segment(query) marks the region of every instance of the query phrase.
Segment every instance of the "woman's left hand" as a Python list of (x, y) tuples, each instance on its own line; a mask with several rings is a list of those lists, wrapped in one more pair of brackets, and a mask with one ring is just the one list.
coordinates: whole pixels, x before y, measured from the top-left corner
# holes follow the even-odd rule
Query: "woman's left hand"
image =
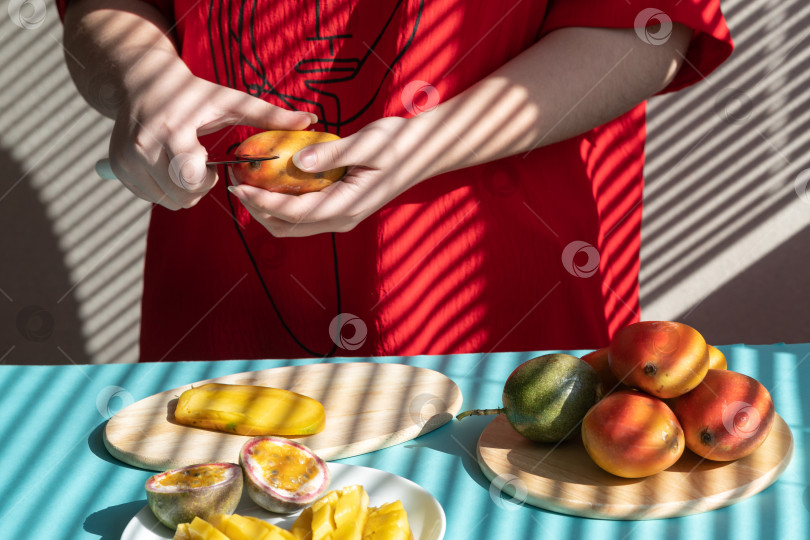
[(410, 119), (390, 117), (374, 121), (350, 137), (307, 147), (294, 156), (294, 164), (309, 172), (319, 172), (342, 166), (350, 167), (345, 178), (318, 192), (297, 196), (283, 195), (243, 185), (232, 189), (255, 218), (276, 236), (306, 236), (326, 232), (351, 231), (359, 222), (420, 181), (443, 173), (519, 154), (578, 135), (623, 114), (666, 87), (675, 78), (685, 58), (694, 31), (682, 24), (674, 23), (670, 37), (664, 44), (651, 44), (639, 38), (634, 29), (567, 27), (551, 32), (503, 66), (457, 95)]
[(329, 232), (348, 232), (364, 219), (400, 194), (424, 178), (414, 161), (406, 158), (414, 146), (406, 131), (409, 120), (397, 117), (386, 117), (373, 122), (352, 135), (335, 141), (316, 144), (301, 150), (293, 158), (294, 165), (308, 172), (317, 172), (345, 166), (349, 168), (343, 180), (334, 183), (321, 191), (296, 196), (272, 192), (244, 184), (230, 187), (230, 191), (240, 200), (253, 217), (276, 237), (300, 237)]

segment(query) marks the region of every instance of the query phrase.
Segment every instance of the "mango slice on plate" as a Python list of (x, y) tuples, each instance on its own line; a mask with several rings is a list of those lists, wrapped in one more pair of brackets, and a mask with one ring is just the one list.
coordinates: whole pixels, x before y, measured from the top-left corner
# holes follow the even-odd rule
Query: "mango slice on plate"
[(334, 508), (337, 503), (339, 496), (337, 491), (330, 491), (323, 497), (317, 501), (312, 506), (312, 516), (311, 520), (312, 532), (312, 540), (328, 540), (335, 529), (334, 520)]
[(297, 540), (311, 540), (312, 536), (312, 522), (313, 512), (311, 506), (303, 510), (290, 528), (290, 531)]
[(332, 535), (332, 540), (362, 540), (363, 533), (368, 512), (369, 497), (363, 488), (359, 485), (355, 485), (344, 488), (340, 491), (340, 497), (335, 505), (334, 514), (335, 531)]
[(265, 435), (298, 436), (318, 433), (325, 428), (325, 411), (323, 405), (315, 399), (287, 390), (251, 385), (235, 385), (216, 383), (209, 383), (184, 391), (179, 398), (175, 412), (175, 419), (180, 424), (223, 432), (250, 436)]
[(231, 540), (224, 534), (208, 522), (196, 516), (190, 523), (183, 523), (179, 524), (174, 536), (174, 540)]
[(405, 510), (400, 501), (386, 504), (376, 508), (369, 508), (369, 498), (362, 486), (355, 485), (336, 490), (330, 491), (311, 506), (303, 511), (291, 527), (291, 531), (297, 540), (410, 540), (412, 537)]
[(294, 536), (289, 532), (277, 526), (255, 517), (233, 514), (235, 515), (217, 515), (209, 518), (210, 523), (220, 531), (225, 534), (228, 539), (233, 540), (296, 540)]
[(400, 500), (394, 502), (385, 504), (379, 507), (370, 509), (362, 540), (408, 540), (413, 538), (409, 526), (406, 512)]

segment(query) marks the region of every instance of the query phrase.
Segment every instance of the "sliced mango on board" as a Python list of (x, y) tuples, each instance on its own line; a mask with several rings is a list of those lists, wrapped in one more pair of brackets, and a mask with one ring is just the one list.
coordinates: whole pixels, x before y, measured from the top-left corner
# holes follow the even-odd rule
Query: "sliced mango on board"
[(286, 390), (254, 385), (235, 385), (216, 383), (209, 383), (184, 391), (179, 398), (175, 412), (175, 419), (179, 424), (248, 436), (269, 435), (294, 436), (316, 434), (325, 428), (325, 411), (323, 405), (316, 400), (307, 396)]

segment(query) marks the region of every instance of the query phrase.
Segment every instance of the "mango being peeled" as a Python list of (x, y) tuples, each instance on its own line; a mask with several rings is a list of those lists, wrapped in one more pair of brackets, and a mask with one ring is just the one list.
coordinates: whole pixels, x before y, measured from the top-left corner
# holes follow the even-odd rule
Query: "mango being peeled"
[(223, 513), (228, 514), (234, 512), (240, 500), (243, 486), (243, 476), (240, 467), (231, 463), (211, 463), (175, 469), (154, 475), (148, 479), (145, 485), (148, 505), (159, 521), (171, 529), (176, 529), (179, 524), (188, 523), (197, 517), (205, 519), (211, 515)]
[(230, 168), (231, 175), (237, 184), (245, 184), (266, 189), (269, 191), (297, 195), (321, 190), (342, 178), (346, 172), (346, 168), (342, 167), (323, 172), (311, 173), (303, 171), (293, 164), (292, 156), (301, 149), (313, 144), (337, 140), (338, 136), (330, 133), (309, 131), (286, 131), (276, 130), (259, 133), (244, 140), (234, 151), (236, 156), (268, 156), (279, 155), (278, 159), (247, 163), (234, 164)]
[(300, 394), (286, 390), (252, 385), (233, 385), (214, 383), (210, 383), (184, 391), (180, 396), (175, 412), (175, 420), (180, 424), (249, 436), (267, 435), (298, 436), (318, 433), (325, 428), (325, 411), (323, 405), (316, 400)]

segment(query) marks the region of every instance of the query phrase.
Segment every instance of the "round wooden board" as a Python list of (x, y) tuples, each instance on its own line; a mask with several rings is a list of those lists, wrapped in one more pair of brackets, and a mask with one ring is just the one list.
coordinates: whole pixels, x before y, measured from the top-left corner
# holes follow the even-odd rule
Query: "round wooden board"
[(478, 462), (483, 472), (492, 482), (518, 502), (524, 501), (538, 507), (572, 515), (605, 519), (653, 519), (681, 516), (703, 512), (729, 505), (758, 493), (773, 483), (788, 465), (793, 453), (793, 439), (787, 424), (777, 415), (770, 435), (758, 450), (745, 458), (730, 462), (715, 462), (703, 459), (687, 450), (679, 461), (667, 470), (650, 477), (639, 479), (625, 479), (610, 474), (599, 468), (588, 456), (579, 438), (557, 445), (532, 442), (516, 433), (503, 415), (499, 415), (483, 431), (478, 444)]
[(111, 455), (128, 464), (151, 470), (165, 470), (193, 464), (218, 461), (237, 462), (239, 449), (249, 437), (178, 425), (173, 418), (178, 396), (188, 388), (208, 382), (259, 385), (291, 390), (321, 401), (326, 411), (326, 428), (320, 434), (295, 438), (328, 460), (350, 457), (401, 443), (433, 430), (451, 420), (461, 407), (462, 395), (456, 384), (446, 376), (433, 370), (398, 364), (358, 363), (329, 363), (284, 367), (234, 374), (194, 383), (153, 395), (130, 405), (113, 416), (105, 426), (104, 443)]

